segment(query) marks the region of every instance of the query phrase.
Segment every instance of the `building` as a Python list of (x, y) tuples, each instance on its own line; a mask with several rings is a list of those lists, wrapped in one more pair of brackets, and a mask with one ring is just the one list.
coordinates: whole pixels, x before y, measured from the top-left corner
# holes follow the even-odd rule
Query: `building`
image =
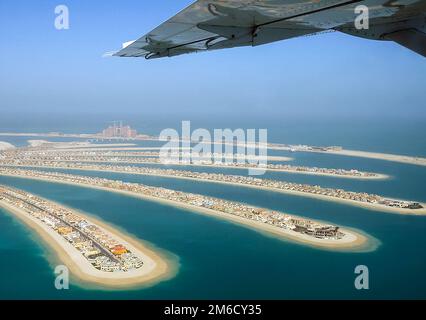
[(112, 126), (110, 126), (102, 131), (101, 135), (105, 138), (135, 138), (137, 135), (137, 131), (133, 129), (129, 126), (128, 125), (124, 126), (122, 122), (118, 122), (114, 121)]
[(73, 230), (72, 228), (67, 226), (62, 226), (64, 227), (59, 227), (58, 229), (58, 233), (62, 235), (66, 235), (72, 232)]
[(118, 245), (114, 246), (111, 250), (111, 252), (115, 255), (120, 255), (124, 254), (128, 252), (126, 248), (124, 246), (120, 245)]

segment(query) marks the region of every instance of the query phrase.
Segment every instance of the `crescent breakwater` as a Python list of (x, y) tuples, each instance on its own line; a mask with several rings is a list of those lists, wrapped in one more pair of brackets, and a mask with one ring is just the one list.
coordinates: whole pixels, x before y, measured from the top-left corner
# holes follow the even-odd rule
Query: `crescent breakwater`
[[(346, 149), (340, 146), (322, 146), (296, 145), (277, 143), (268, 143), (264, 146), (270, 150), (297, 152), (302, 152), (325, 153), (344, 156), (355, 157), (360, 157), (395, 162), (410, 164), (415, 165), (426, 166), (426, 158), (417, 156), (404, 155), (354, 150)], [(91, 139), (95, 141), (104, 140), (103, 136), (99, 134), (88, 134), (84, 133), (76, 134), (52, 133), (0, 133), (0, 136), (16, 136), (39, 137), (43, 137)], [(141, 134), (127, 141), (153, 141), (164, 142), (166, 141), (159, 138), (161, 137), (142, 134)], [(152, 150), (153, 148), (131, 148), (122, 150)], [(238, 146), (238, 144), (230, 143), (220, 143), (224, 145), (229, 145)], [(114, 140), (119, 141), (123, 139), (110, 138), (107, 140)], [(188, 142), (188, 140), (178, 140), (175, 142)], [(249, 148), (251, 144), (244, 144), (245, 147)], [(255, 145), (254, 147), (259, 147), (259, 145)], [(196, 144), (198, 141), (194, 141)], [(213, 141), (211, 144), (215, 144)]]
[(230, 175), (177, 170), (130, 166), (119, 166), (100, 164), (93, 164), (89, 165), (66, 162), (29, 162), (18, 162), (0, 163), (0, 172), (7, 170), (13, 171), (15, 167), (31, 167), (73, 170), (109, 172), (129, 174), (158, 176), (224, 184), (228, 184), (294, 195), (315, 198), (323, 200), (340, 202), (346, 204), (370, 209), (385, 212), (404, 214), (421, 215), (426, 214), (425, 204), (414, 201), (387, 198), (379, 195), (350, 191), (339, 189), (321, 187), (316, 185), (300, 184), (277, 180), (265, 179), (248, 176)]
[(344, 156), (353, 157), (357, 157), (373, 159), (393, 162), (409, 164), (413, 165), (426, 166), (426, 158), (424, 157), (405, 155), (394, 154), (374, 152), (367, 151), (353, 150), (345, 149), (339, 146), (333, 146), (323, 147), (303, 145), (291, 145), (275, 144), (271, 144), (268, 148), (272, 150), (276, 150), (296, 152), (302, 152), (321, 153)]
[(256, 207), (236, 202), (190, 193), (139, 184), (101, 178), (83, 176), (53, 172), (1, 168), (0, 175), (39, 180), (54, 183), (60, 183), (80, 186), (121, 193), (127, 195), (184, 208), (199, 213), (210, 215), (231, 221), (271, 235), (278, 236), (282, 238), (324, 249), (330, 249), (350, 251), (359, 251), (372, 250), (372, 243), (376, 243), (374, 238), (349, 229), (280, 212)]

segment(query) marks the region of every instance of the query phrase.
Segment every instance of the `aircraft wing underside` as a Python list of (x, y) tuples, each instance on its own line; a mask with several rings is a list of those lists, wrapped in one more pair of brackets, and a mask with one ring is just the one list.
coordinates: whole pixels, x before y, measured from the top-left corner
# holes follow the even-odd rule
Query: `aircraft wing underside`
[[(123, 44), (123, 48), (112, 55), (122, 57), (144, 57), (148, 59), (174, 56), (186, 53), (244, 46), (256, 46), (272, 42), (329, 30), (335, 30), (371, 39), (395, 41), (425, 56), (426, 55), (425, 14), (426, 0), (351, 0), (347, 1), (337, 0), (266, 0), (262, 1), (248, 0), (199, 0), (194, 3), (152, 31), (135, 41), (131, 41)], [(354, 22), (359, 13), (354, 9), (360, 5), (365, 5), (369, 10), (369, 28), (365, 30), (359, 30), (355, 27)]]

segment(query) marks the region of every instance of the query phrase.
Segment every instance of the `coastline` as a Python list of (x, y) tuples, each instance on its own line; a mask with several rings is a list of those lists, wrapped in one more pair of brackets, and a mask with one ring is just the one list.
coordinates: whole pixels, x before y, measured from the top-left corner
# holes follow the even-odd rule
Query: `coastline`
[(350, 150), (344, 149), (340, 151), (328, 151), (323, 153), (329, 153), (339, 155), (354, 157), (359, 157), (373, 159), (402, 163), (415, 165), (426, 166), (426, 158), (402, 155), (391, 154), (371, 152), (366, 151)]
[[(352, 179), (361, 180), (385, 180), (390, 179), (390, 176), (383, 174), (376, 174), (376, 176), (359, 176), (341, 175), (329, 173), (300, 171), (287, 169), (263, 168), (252, 167), (236, 166), (218, 165), (196, 164), (169, 163), (165, 164), (155, 162), (144, 162), (143, 164), (148, 164), (161, 165), (172, 166), (205, 167), (226, 169), (255, 170), (275, 172), (280, 172), (294, 174), (311, 175), (320, 176), (324, 176), (336, 178)], [(88, 163), (106, 163), (101, 161), (100, 161), (85, 162)], [(115, 164), (117, 162), (106, 162), (111, 164)], [(77, 161), (63, 161), (66, 162), (79, 162)], [(123, 164), (136, 164), (134, 163), (120, 163)], [(293, 159), (290, 158), (286, 161), (290, 161)]]
[(31, 229), (52, 252), (59, 262), (64, 264), (69, 268), (71, 277), (75, 277), (77, 281), (82, 287), (89, 286), (101, 287), (107, 289), (127, 289), (145, 287), (151, 286), (171, 278), (176, 274), (177, 270), (163, 255), (156, 252), (145, 244), (122, 233), (106, 223), (95, 218), (91, 215), (89, 216), (77, 210), (71, 209), (100, 227), (108, 233), (119, 237), (127, 247), (140, 254), (144, 259), (144, 266), (140, 268), (145, 270), (131, 270), (128, 274), (118, 273), (108, 273), (100, 271), (95, 268), (70, 244), (48, 227), (24, 211), (11, 205), (4, 201), (0, 201), (0, 206), (13, 215)]
[[(346, 234), (346, 239), (340, 240), (319, 239), (289, 230), (282, 229), (260, 222), (251, 220), (210, 209), (183, 203), (177, 201), (160, 198), (127, 191), (114, 189), (106, 187), (96, 186), (72, 182), (56, 181), (51, 179), (35, 177), (10, 176), (25, 179), (44, 181), (51, 183), (55, 183), (95, 189), (104, 191), (117, 193), (129, 196), (188, 210), (192, 212), (212, 216), (236, 223), (270, 235), (274, 235), (284, 240), (291, 241), (311, 246), (319, 249), (355, 252), (362, 252), (374, 250), (376, 246), (372, 246), (373, 241), (371, 236), (366, 236), (354, 231), (351, 231), (347, 228), (340, 228), (340, 230)], [(291, 216), (298, 217), (295, 214)]]
[[(377, 173), (376, 176), (360, 176), (338, 175), (329, 173), (317, 172), (306, 172), (293, 170), (279, 169), (271, 169), (265, 168), (266, 171), (271, 171), (295, 174), (322, 176), (337, 178), (360, 180), (387, 180), (391, 178), (389, 175)], [(108, 172), (123, 173), (139, 175), (150, 175), (148, 174), (135, 172), (131, 173), (127, 171), (110, 170), (81, 168), (75, 168), (55, 166), (43, 165), (44, 166), (36, 165), (8, 164), (4, 164), (0, 162), (0, 166), (7, 167), (28, 167), (41, 168), (64, 169), (72, 170), (93, 171)], [(238, 167), (226, 166), (202, 165), (174, 164), (167, 164), (166, 166), (170, 165), (175, 166), (206, 167), (221, 168), (232, 169), (259, 170), (263, 170), (263, 168)], [(116, 165), (117, 162), (91, 161), (81, 163), (101, 163), (103, 164), (108, 163), (108, 165)], [(151, 164), (160, 166), (164, 164), (153, 162), (145, 162), (139, 164)], [(73, 163), (78, 163), (78, 161), (70, 160), (61, 160), (58, 162)], [(118, 163), (120, 165), (133, 165), (139, 163)], [(169, 177), (178, 177), (171, 175), (163, 175)]]
[[(267, 187), (260, 186), (258, 185), (242, 184), (231, 182), (212, 180), (206, 180), (195, 178), (186, 177), (161, 174), (133, 173), (118, 171), (101, 170), (91, 169), (82, 169), (62, 167), (49, 167), (52, 168), (65, 170), (82, 171), (102, 172), (109, 173), (117, 173), (131, 175), (142, 175), (178, 179), (209, 183), (222, 184), (261, 190), (292, 195), (317, 199), (332, 202), (336, 202), (348, 205), (355, 206), (371, 210), (396, 214), (401, 214), (419, 216), (426, 215), (426, 204), (422, 203), (423, 209), (408, 209), (391, 207), (377, 204), (346, 199), (311, 193)], [(6, 167), (40, 168), (50, 168), (43, 166), (26, 166), (22, 165), (16, 166), (8, 166), (0, 165)]]
[(0, 142), (0, 151), (3, 151), (17, 149), (15, 148), (17, 147), (12, 144), (7, 142), (1, 141)]
[(115, 143), (97, 144), (89, 142), (80, 141), (66, 142), (54, 142), (46, 140), (27, 140), (29, 147), (35, 148), (45, 146), (50, 146), (54, 149), (60, 150), (64, 148), (68, 149), (83, 148), (109, 147), (126, 147), (137, 146), (133, 143)]
[[(387, 161), (403, 163), (424, 166), (426, 166), (426, 158), (406, 155), (402, 155), (385, 153), (365, 151), (345, 149), (340, 150), (329, 150), (325, 151), (317, 150), (296, 150), (293, 152), (303, 152), (320, 153), (331, 154), (354, 157), (358, 157), (382, 160)], [(44, 133), (24, 133), (2, 132), (1, 131), (0, 136), (16, 136), (39, 137), (43, 137), (47, 138), (56, 137), (83, 138), (100, 138), (95, 134), (71, 134), (59, 135)], [(150, 141), (165, 142), (157, 137), (144, 136), (139, 138), (135, 138), (136, 141)], [(274, 150), (289, 151), (289, 147), (285, 146), (273, 146), (267, 146), (267, 150)]]
[[(293, 151), (296, 152), (301, 152), (318, 153), (329, 154), (352, 157), (358, 157), (378, 160), (401, 163), (415, 165), (426, 166), (426, 158), (422, 157), (417, 157), (413, 156), (392, 154), (381, 153), (377, 153), (365, 151), (349, 150), (344, 149), (339, 151), (317, 151), (307, 150)], [(126, 147), (106, 148), (100, 147), (98, 148), (81, 148), (69, 149), (67, 150), (74, 151), (131, 151), (154, 150), (160, 150), (162, 147)], [(272, 150), (283, 151), (288, 151), (288, 149), (278, 147), (268, 148)], [(61, 149), (61, 151), (66, 151), (67, 149)]]
[[(300, 152), (317, 153), (337, 155), (352, 157), (358, 157), (378, 160), (409, 164), (422, 166), (426, 166), (426, 158), (414, 156), (385, 153), (375, 152), (356, 150), (345, 149), (339, 150), (328, 150), (324, 151), (318, 150), (307, 150), (296, 150), (291, 152)], [(267, 148), (270, 150), (285, 151), (289, 151), (287, 147), (273, 146)]]

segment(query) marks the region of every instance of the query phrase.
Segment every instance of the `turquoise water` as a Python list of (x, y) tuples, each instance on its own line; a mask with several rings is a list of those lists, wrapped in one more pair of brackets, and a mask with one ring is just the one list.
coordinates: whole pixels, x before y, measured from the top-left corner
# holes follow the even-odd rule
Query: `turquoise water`
[[(318, 250), (311, 247), (277, 239), (228, 222), (168, 206), (98, 190), (1, 176), (0, 183), (17, 187), (100, 217), (159, 248), (174, 254), (179, 258), (180, 266), (176, 277), (149, 288), (120, 292), (81, 288), (73, 282), (69, 291), (59, 291), (54, 288), (53, 265), (58, 262), (51, 258), (51, 254), (28, 229), (0, 208), (0, 298), (110, 299), (134, 298), (149, 299), (222, 298), (278, 299), (295, 298), (368, 298), (426, 298), (426, 217), (407, 216), (377, 212), (341, 204), (238, 187), (171, 179), (107, 173), (70, 171), (76, 173), (131, 181), (220, 197), (309, 217), (359, 229), (378, 239), (381, 244), (374, 252), (360, 253), (346, 253)], [(264, 177), (376, 193), (389, 196), (426, 202), (426, 168), (375, 160), (304, 153), (293, 153), (295, 164), (351, 168), (381, 172), (393, 176), (389, 181), (367, 181), (310, 176), (282, 173), (267, 173)], [(425, 136), (424, 128), (407, 127), (406, 133), (400, 127), (390, 136), (391, 129), (357, 128), (361, 137), (367, 132), (379, 132), (372, 141), (353, 138), (355, 129), (346, 137), (348, 144), (365, 150), (398, 152), (416, 155), (426, 155), (425, 145), (420, 143)], [(354, 267), (361, 264), (368, 265), (370, 272), (370, 290), (357, 291), (354, 287)], [(246, 174), (245, 170), (196, 168), (200, 171)], [(311, 144), (325, 140), (330, 131), (310, 140)], [(416, 143), (410, 144), (400, 137), (417, 136)], [(308, 132), (300, 137), (300, 143), (309, 143)], [(374, 144), (382, 140), (388, 142), (380, 149)], [(343, 135), (334, 140), (346, 140)], [(282, 138), (282, 142), (296, 143)]]

